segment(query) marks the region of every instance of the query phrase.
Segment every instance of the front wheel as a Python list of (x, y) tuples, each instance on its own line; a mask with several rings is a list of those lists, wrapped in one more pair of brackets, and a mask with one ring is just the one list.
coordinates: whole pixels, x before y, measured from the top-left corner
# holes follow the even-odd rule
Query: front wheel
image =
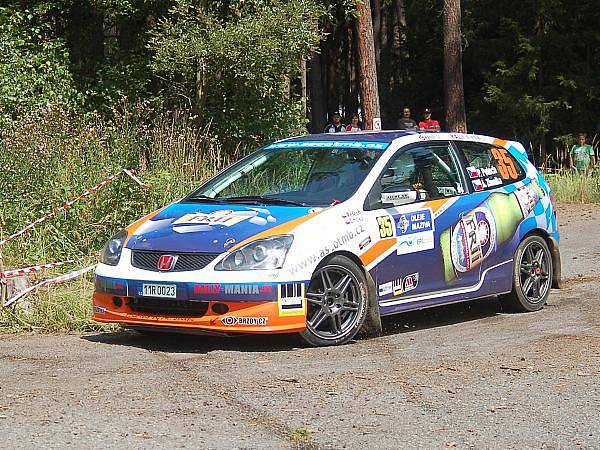
[(551, 254), (545, 240), (541, 237), (533, 235), (528, 237), (521, 242), (515, 253), (513, 264), (513, 288), (511, 293), (501, 296), (501, 301), (510, 309), (519, 312), (529, 312), (536, 311), (542, 308), (547, 300), (552, 282), (553, 271)]
[(365, 276), (358, 266), (348, 258), (340, 255), (333, 257), (315, 271), (306, 293), (308, 307), (307, 311), (306, 328), (300, 335), (309, 344), (315, 346), (325, 346), (345, 344), (354, 337), (362, 325), (366, 317), (368, 302), (368, 287)]

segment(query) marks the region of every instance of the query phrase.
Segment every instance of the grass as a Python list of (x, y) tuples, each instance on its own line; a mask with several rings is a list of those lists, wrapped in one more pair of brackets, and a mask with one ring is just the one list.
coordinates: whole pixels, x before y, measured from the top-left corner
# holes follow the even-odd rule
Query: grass
[(312, 433), (304, 428), (296, 428), (291, 431), (289, 438), (291, 442), (296, 445), (309, 443), (312, 439)]
[(580, 204), (600, 202), (600, 173), (597, 172), (590, 175), (573, 173), (557, 174), (545, 174), (545, 178), (550, 184), (554, 194), (555, 201), (559, 203), (575, 203)]
[[(98, 254), (105, 241), (117, 231), (143, 216), (181, 197), (225, 165), (245, 154), (250, 149), (238, 146), (226, 150), (207, 130), (199, 130), (187, 116), (178, 113), (149, 119), (143, 110), (124, 111), (109, 120), (94, 116), (85, 118), (73, 115), (59, 108), (50, 106), (26, 118), (13, 128), (0, 130), (0, 200), (0, 237), (8, 235), (81, 193), (107, 176), (125, 167), (137, 168), (141, 179), (150, 184), (151, 189), (144, 191), (124, 176), (119, 177), (91, 196), (0, 248), (6, 270)], [(30, 331), (45, 332), (74, 331), (94, 331), (108, 329), (91, 321), (92, 274), (71, 282), (42, 289), (19, 302), (19, 307), (7, 309), (0, 307), (0, 332)], [(41, 275), (49, 278), (76, 268), (71, 266), (61, 271), (47, 271)]]
[(115, 331), (117, 327), (113, 325), (102, 325), (91, 320), (92, 309), (91, 304), (91, 298), (94, 288), (92, 275), (84, 275), (84, 276), (64, 284), (59, 284), (42, 289), (35, 295), (31, 295), (21, 300), (14, 308), (0, 308), (0, 332), (6, 332), (10, 333), (28, 331), (48, 333), (59, 332)]

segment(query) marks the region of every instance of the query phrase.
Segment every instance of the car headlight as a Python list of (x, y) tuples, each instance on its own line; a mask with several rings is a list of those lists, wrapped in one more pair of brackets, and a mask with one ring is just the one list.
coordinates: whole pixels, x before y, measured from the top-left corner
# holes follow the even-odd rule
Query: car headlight
[(293, 241), (293, 236), (289, 235), (284, 235), (275, 237), (257, 240), (250, 243), (231, 253), (215, 266), (215, 270), (223, 271), (236, 270), (251, 270), (278, 269), (282, 267), (289, 249)]
[(114, 236), (108, 240), (103, 249), (101, 255), (100, 261), (105, 264), (113, 266), (117, 265), (120, 259), (124, 243), (127, 237), (127, 233), (125, 230), (121, 230)]

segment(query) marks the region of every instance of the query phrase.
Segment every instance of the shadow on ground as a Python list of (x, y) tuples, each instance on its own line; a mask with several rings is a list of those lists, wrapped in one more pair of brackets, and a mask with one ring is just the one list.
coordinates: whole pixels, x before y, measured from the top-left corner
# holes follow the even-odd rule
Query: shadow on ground
[[(284, 334), (258, 335), (241, 335), (233, 337), (218, 337), (188, 334), (162, 333), (158, 332), (149, 334), (124, 329), (120, 332), (94, 334), (82, 336), (84, 340), (112, 345), (120, 345), (137, 347), (150, 351), (156, 351), (172, 353), (208, 353), (214, 351), (273, 352), (296, 350), (305, 346), (298, 335)], [(503, 312), (500, 304), (496, 296), (483, 299), (409, 312), (382, 318), (384, 336), (395, 335), (467, 322), (493, 316)], [(360, 343), (369, 339), (363, 337), (353, 343)]]

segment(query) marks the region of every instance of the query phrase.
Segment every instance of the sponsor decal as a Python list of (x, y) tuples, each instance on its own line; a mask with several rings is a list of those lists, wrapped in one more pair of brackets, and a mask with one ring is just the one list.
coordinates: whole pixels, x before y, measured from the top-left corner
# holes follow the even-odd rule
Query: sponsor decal
[(278, 285), (278, 296), (279, 316), (298, 316), (305, 315), (306, 308), (305, 307), (305, 283), (287, 283)]
[(515, 194), (523, 214), (523, 217), (527, 217), (535, 207), (536, 204), (539, 199), (539, 195), (536, 188), (534, 181), (524, 186), (519, 187), (515, 192)]
[(398, 238), (397, 251), (397, 255), (417, 252), (434, 248), (434, 230), (435, 232), (433, 217), (431, 209), (421, 209), (413, 212), (402, 214), (396, 219), (396, 235)]
[(95, 313), (102, 314), (106, 313), (106, 308), (99, 306), (94, 306), (93, 309)]
[(341, 217), (344, 221), (345, 224), (350, 224), (364, 221), (364, 218), (361, 211), (357, 209), (353, 210), (351, 210), (343, 213)]
[(351, 242), (356, 238), (365, 232), (364, 226), (362, 224), (358, 224), (354, 229), (347, 230), (344, 234), (338, 237), (317, 251), (306, 257), (290, 268), (290, 272), (293, 274), (299, 271), (307, 268), (311, 268), (323, 259), (327, 255), (342, 248)]
[(396, 202), (403, 203), (407, 203), (407, 201), (412, 201), (416, 200), (416, 196), (414, 192), (392, 192), (390, 193), (382, 193), (382, 201), (385, 203), (392, 203)]
[(224, 243), (223, 247), (226, 248), (234, 244), (235, 244), (236, 240), (233, 238), (228, 238)]
[(378, 290), (379, 296), (383, 296), (391, 294), (393, 291), (393, 282), (390, 281), (379, 285)]
[(281, 142), (272, 144), (266, 147), (266, 149), (298, 148), (338, 148), (342, 149), (346, 148), (353, 149), (383, 150), (388, 147), (389, 143), (356, 141), (294, 141), (290, 142)]
[(378, 290), (379, 296), (383, 296), (391, 294), (398, 296), (415, 289), (418, 287), (419, 279), (419, 273), (413, 273), (406, 276), (380, 285)]
[(384, 216), (380, 216), (376, 218), (379, 228), (379, 233), (381, 238), (388, 238), (394, 236), (394, 230), (393, 221), (392, 216), (386, 215)]
[(224, 326), (262, 326), (267, 325), (268, 321), (268, 317), (253, 317), (231, 316), (226, 316), (219, 319)]
[(359, 250), (363, 250), (366, 247), (371, 243), (371, 238), (369, 235), (368, 237), (359, 243)]
[(158, 260), (157, 265), (158, 270), (163, 271), (170, 271), (175, 265), (178, 258), (178, 256), (176, 255), (168, 255), (164, 254), (166, 255), (161, 255)]
[(194, 294), (206, 294), (213, 295), (217, 294), (228, 295), (255, 295), (273, 292), (273, 285), (249, 284), (205, 284), (203, 285), (194, 285)]
[(494, 249), (496, 242), (496, 226), (491, 211), (485, 207), (478, 207), (463, 216), (458, 223), (454, 226), (451, 237), (451, 256), (454, 267), (458, 272), (466, 272), (479, 265)]
[(204, 212), (188, 213), (173, 222), (174, 231), (181, 232), (187, 232), (186, 228), (190, 226), (198, 226), (190, 228), (194, 231), (203, 231), (202, 227), (211, 226), (219, 226), (230, 227), (246, 220), (256, 225), (260, 225), (264, 226), (268, 223), (276, 222), (276, 218), (270, 214), (269, 210), (261, 208), (253, 208), (248, 210), (236, 211), (229, 209), (212, 211), (208, 213)]

